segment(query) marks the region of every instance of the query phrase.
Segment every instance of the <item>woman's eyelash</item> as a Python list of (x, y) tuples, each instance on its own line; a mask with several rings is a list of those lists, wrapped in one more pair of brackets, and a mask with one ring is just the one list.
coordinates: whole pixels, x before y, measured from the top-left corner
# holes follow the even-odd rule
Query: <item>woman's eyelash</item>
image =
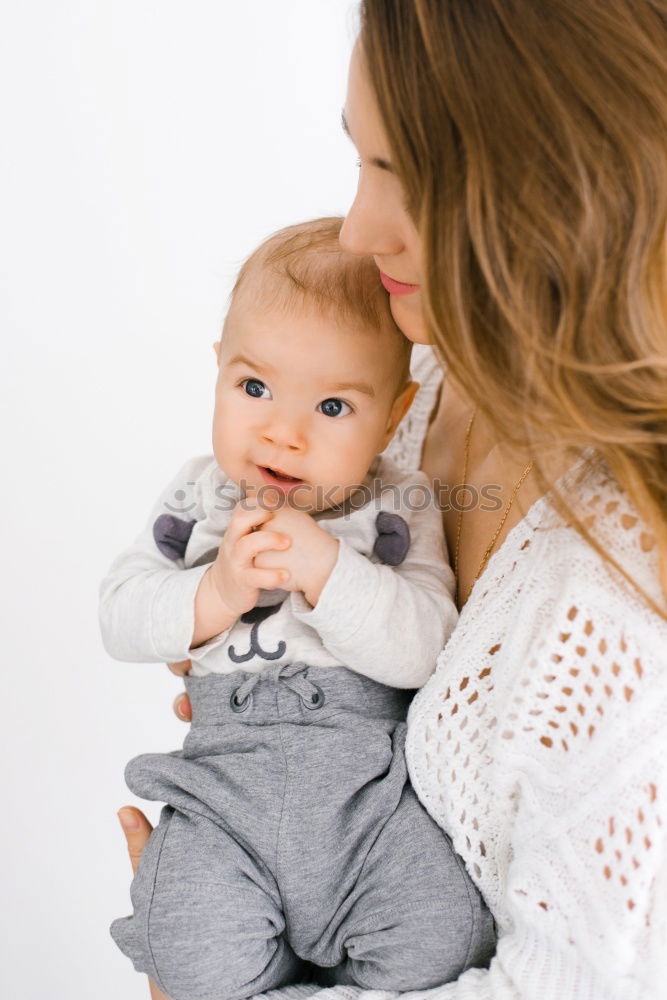
[(361, 158), (357, 157), (355, 161), (355, 165), (357, 168), (361, 168), (362, 165)]

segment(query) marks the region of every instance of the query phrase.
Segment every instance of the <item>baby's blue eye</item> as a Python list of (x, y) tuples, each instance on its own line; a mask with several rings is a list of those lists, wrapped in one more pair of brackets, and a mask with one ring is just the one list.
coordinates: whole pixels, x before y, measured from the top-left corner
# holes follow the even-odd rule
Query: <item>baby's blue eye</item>
[(271, 398), (270, 390), (268, 388), (262, 381), (254, 378), (249, 378), (244, 380), (242, 384), (247, 394), (255, 398)]
[(345, 402), (337, 398), (328, 398), (319, 404), (319, 408), (324, 415), (331, 417), (336, 417), (342, 415), (344, 412), (342, 408), (346, 408), (346, 412), (352, 412), (351, 407)]

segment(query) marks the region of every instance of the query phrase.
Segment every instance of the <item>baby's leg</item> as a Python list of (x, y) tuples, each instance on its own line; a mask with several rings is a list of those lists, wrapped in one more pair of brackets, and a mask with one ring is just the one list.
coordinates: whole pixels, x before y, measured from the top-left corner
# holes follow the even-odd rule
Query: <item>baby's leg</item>
[(406, 784), (398, 807), (386, 824), (367, 857), (353, 893), (354, 898), (338, 937), (348, 958), (335, 971), (335, 981), (357, 984), (370, 989), (408, 990), (425, 989), (456, 979), (466, 968), (487, 965), (496, 948), (493, 919), (447, 837), (420, 804), (411, 786)]
[(131, 890), (134, 916), (114, 921), (110, 932), (123, 952), (131, 958), (137, 971), (148, 973), (172, 1000), (238, 1000), (298, 980), (302, 965), (285, 940), (280, 898), (272, 876), (259, 859), (208, 818), (176, 812), (167, 806), (144, 851)]

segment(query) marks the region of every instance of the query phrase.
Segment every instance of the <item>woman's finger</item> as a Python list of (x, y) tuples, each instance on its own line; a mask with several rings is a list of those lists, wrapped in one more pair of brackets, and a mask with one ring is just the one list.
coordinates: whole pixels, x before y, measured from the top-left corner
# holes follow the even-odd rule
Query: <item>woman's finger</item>
[(133, 872), (136, 872), (141, 855), (153, 829), (150, 823), (143, 813), (135, 807), (127, 806), (121, 808), (117, 814), (127, 841), (127, 845)]
[(174, 713), (182, 721), (186, 721), (190, 722), (192, 719), (192, 713), (190, 700), (186, 692), (182, 692), (174, 699), (173, 706)]
[(174, 663), (168, 663), (167, 666), (173, 673), (179, 676), (184, 676), (189, 673), (192, 665), (191, 660), (187, 659)]
[[(117, 814), (126, 839), (133, 872), (136, 873), (140, 858), (152, 831), (152, 827), (150, 823), (141, 811), (135, 807), (126, 806), (121, 808)], [(151, 979), (148, 979), (151, 1000), (169, 1000), (168, 996), (161, 991)]]

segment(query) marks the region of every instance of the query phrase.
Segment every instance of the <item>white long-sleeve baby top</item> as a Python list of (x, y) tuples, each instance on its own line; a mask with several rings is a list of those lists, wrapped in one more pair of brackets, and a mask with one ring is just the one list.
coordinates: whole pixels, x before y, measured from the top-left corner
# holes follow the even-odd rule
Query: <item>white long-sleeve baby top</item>
[(134, 662), (174, 662), (190, 658), (193, 676), (237, 671), (257, 672), (269, 665), (303, 662), (315, 667), (345, 666), (379, 682), (401, 688), (419, 688), (432, 673), (438, 655), (459, 617), (453, 600), (454, 578), (447, 558), (440, 517), (427, 477), (421, 472), (404, 473), (387, 457), (377, 456), (359, 490), (341, 507), (314, 514), (319, 525), (339, 541), (338, 559), (314, 609), (299, 592), (261, 591), (257, 605), (239, 618), (233, 626), (197, 648), (192, 648), (195, 596), (200, 580), (215, 556), (234, 509), (243, 497), (240, 487), (223, 472), (211, 456), (189, 459), (160, 495), (143, 530), (131, 546), (117, 557), (100, 587), (100, 621), (105, 648), (114, 658)]

